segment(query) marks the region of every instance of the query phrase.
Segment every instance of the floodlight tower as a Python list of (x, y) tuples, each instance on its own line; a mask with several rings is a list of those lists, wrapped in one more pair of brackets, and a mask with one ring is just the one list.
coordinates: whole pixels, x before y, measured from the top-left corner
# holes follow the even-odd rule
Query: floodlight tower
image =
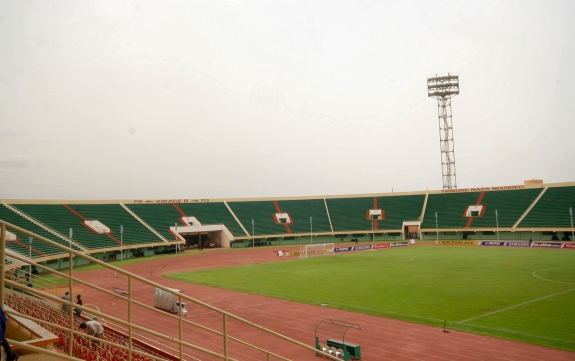
[(443, 179), (443, 189), (457, 189), (455, 163), (452, 117), (451, 104), (451, 98), (459, 93), (459, 79), (457, 74), (448, 73), (438, 74), (428, 76), (427, 81), (428, 97), (432, 97), (437, 99), (438, 109), (439, 127), (441, 156)]

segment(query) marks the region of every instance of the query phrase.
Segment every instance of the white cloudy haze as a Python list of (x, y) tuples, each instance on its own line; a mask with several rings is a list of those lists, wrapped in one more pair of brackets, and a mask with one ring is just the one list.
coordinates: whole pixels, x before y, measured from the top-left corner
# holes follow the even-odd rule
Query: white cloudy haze
[(575, 181), (575, 2), (571, 1), (67, 1), (4, 0), (0, 4), (0, 198), (67, 199), (216, 198), (322, 195), (441, 189), (442, 184), (436, 100), (427, 97), (426, 76), (438, 72), (456, 72), (460, 75), (461, 92), (452, 102), (458, 188), (523, 184), (524, 179), (541, 178), (546, 182)]

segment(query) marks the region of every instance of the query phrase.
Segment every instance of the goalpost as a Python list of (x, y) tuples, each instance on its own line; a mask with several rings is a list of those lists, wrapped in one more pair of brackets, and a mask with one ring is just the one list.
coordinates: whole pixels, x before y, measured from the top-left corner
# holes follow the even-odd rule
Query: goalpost
[(334, 243), (325, 243), (323, 244), (314, 244), (302, 246), (300, 247), (300, 251), (299, 258), (305, 258), (317, 256), (335, 255), (334, 247)]

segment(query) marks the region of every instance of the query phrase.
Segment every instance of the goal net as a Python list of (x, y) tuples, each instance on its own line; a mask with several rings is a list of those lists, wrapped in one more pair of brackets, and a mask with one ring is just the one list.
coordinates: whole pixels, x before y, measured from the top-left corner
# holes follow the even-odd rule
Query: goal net
[(335, 254), (334, 247), (334, 243), (326, 243), (324, 244), (317, 244), (307, 245), (300, 247), (300, 251), (299, 258), (305, 258), (317, 256), (333, 255)]

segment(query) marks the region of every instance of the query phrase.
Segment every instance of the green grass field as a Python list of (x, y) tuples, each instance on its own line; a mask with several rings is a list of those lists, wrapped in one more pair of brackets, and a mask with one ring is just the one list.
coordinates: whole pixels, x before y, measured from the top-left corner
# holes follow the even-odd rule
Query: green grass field
[(174, 274), (167, 276), (177, 280), (318, 305), (326, 303), (328, 307), (440, 326), (446, 319), (448, 328), (490, 335), (575, 351), (575, 252), (568, 250), (552, 250), (453, 246), (449, 247), (411, 247), (341, 254), (280, 262)]

